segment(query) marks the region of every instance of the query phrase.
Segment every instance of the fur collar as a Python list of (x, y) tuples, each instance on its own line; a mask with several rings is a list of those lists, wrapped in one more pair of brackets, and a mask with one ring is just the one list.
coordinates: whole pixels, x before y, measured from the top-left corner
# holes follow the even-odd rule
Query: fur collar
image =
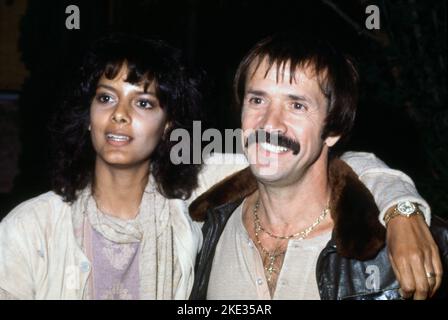
[[(330, 162), (329, 169), (329, 178), (332, 191), (331, 205), (332, 209), (331, 214), (334, 223), (333, 238), (338, 252), (342, 257), (364, 260), (373, 258), (384, 245), (385, 241), (385, 229), (378, 220), (379, 212), (372, 195), (349, 166), (340, 159), (335, 159)], [(215, 185), (195, 200), (190, 206), (190, 214), (195, 221), (204, 221), (207, 210), (225, 204), (238, 201), (254, 192), (257, 188), (257, 183), (255, 178), (248, 167), (232, 175)]]

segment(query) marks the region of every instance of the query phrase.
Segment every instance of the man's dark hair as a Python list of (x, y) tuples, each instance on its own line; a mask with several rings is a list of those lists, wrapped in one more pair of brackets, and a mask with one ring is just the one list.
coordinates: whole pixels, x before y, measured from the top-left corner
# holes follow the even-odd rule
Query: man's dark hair
[(247, 74), (252, 64), (256, 62), (254, 73), (263, 61), (267, 61), (268, 67), (265, 77), (274, 64), (277, 69), (277, 77), (282, 69), (290, 62), (290, 83), (294, 81), (295, 72), (299, 68), (311, 67), (317, 76), (320, 87), (328, 102), (328, 111), (322, 134), (323, 139), (329, 136), (341, 135), (341, 138), (346, 137), (352, 128), (355, 119), (358, 93), (358, 74), (352, 60), (338, 50), (329, 42), (321, 38), (303, 35), (279, 34), (261, 40), (255, 45), (242, 60), (238, 67), (234, 80), (234, 97), (237, 105), (242, 106), (245, 89), (246, 78), (251, 75)]
[(96, 41), (91, 47), (85, 56), (77, 76), (67, 91), (63, 102), (52, 123), (54, 155), (53, 174), (52, 178), (53, 190), (68, 202), (76, 200), (77, 191), (83, 189), (94, 177), (95, 154), (88, 129), (90, 121), (90, 106), (96, 91), (98, 82), (103, 75), (109, 79), (114, 79), (118, 74), (122, 66), (126, 66), (128, 71), (126, 81), (132, 84), (144, 85), (145, 91), (153, 81), (155, 81), (156, 93), (162, 107), (166, 113), (169, 126), (151, 156), (151, 170), (160, 191), (168, 198), (188, 198), (197, 184), (197, 174), (202, 166), (191, 164), (174, 165), (170, 160), (170, 149), (176, 142), (169, 139), (171, 132), (179, 128), (185, 129), (191, 134), (193, 120), (201, 120), (202, 95), (199, 88), (201, 77), (193, 77), (184, 63), (180, 51), (159, 40), (151, 40), (123, 34), (114, 34)]

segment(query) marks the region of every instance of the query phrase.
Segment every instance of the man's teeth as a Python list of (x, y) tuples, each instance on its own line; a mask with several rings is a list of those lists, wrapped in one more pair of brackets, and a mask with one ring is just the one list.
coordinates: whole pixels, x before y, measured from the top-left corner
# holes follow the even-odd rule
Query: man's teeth
[(107, 134), (107, 139), (115, 141), (129, 141), (130, 139), (130, 137), (122, 135), (111, 134)]
[(277, 153), (287, 152), (289, 149), (284, 147), (273, 145), (269, 143), (264, 143), (266, 142), (262, 143), (261, 142), (261, 147), (266, 150), (270, 152)]

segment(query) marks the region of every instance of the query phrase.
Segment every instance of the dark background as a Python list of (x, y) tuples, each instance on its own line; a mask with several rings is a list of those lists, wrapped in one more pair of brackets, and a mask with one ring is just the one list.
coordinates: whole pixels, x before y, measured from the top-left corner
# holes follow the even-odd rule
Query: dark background
[[(356, 0), (272, 1), (250, 0), (233, 1), (209, 0), (72, 1), (0, 0), (2, 11), (21, 2), (26, 8), (20, 19), (17, 41), (18, 54), (27, 71), (27, 75), (18, 91), (0, 87), (0, 92), (18, 95), (17, 109), (0, 108), (0, 150), (13, 150), (9, 153), (0, 153), (0, 173), (6, 174), (14, 164), (19, 168), (11, 187), (0, 189), (0, 218), (20, 202), (49, 190), (49, 143), (48, 122), (60, 98), (62, 86), (87, 46), (92, 40), (111, 31), (123, 31), (166, 40), (185, 51), (191, 63), (202, 67), (207, 71), (212, 87), (211, 98), (207, 106), (216, 126), (221, 129), (239, 127), (239, 114), (231, 110), (231, 83), (238, 62), (252, 45), (266, 35), (287, 29), (305, 33), (325, 32), (358, 60), (361, 77), (361, 97), (356, 125), (348, 149), (373, 152), (393, 168), (403, 170), (413, 178), (420, 193), (429, 201), (434, 213), (448, 217), (448, 198), (446, 193), (448, 178), (448, 117), (446, 95), (447, 54), (446, 41), (446, 12), (447, 4), (445, 0), (425, 0), (372, 1)], [(370, 4), (378, 5), (381, 11), (381, 29), (370, 31), (365, 28), (365, 8)], [(80, 8), (81, 30), (67, 30), (65, 8), (73, 3)], [(2, 37), (0, 46), (5, 45)]]

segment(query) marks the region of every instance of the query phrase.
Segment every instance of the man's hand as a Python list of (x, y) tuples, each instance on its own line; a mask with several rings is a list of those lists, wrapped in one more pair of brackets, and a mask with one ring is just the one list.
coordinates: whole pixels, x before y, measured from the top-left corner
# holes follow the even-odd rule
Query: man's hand
[(394, 271), (401, 288), (401, 293), (404, 298), (412, 298), (420, 300), (432, 297), (441, 284), (442, 278), (442, 266), (439, 253), (438, 248), (434, 240), (424, 219), (420, 214), (409, 217), (398, 216), (391, 219), (387, 225), (387, 242), (389, 253), (389, 257)]

